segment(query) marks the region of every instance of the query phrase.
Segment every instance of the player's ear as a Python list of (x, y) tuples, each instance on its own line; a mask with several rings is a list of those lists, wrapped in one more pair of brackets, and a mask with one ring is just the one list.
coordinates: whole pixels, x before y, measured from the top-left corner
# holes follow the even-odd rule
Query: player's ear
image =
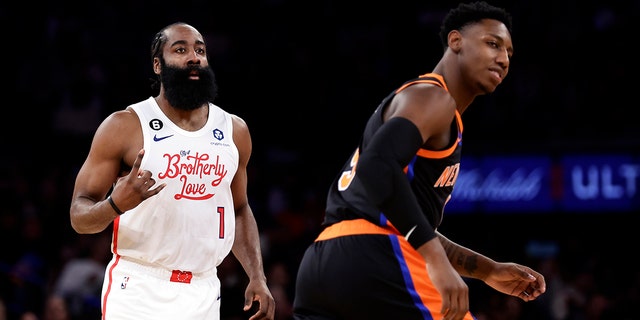
[(161, 73), (161, 69), (162, 67), (160, 59), (158, 57), (154, 57), (153, 62), (153, 69), (154, 73), (158, 75)]
[(453, 51), (457, 53), (460, 49), (462, 44), (462, 37), (461, 33), (457, 30), (452, 30), (448, 35), (448, 47)]

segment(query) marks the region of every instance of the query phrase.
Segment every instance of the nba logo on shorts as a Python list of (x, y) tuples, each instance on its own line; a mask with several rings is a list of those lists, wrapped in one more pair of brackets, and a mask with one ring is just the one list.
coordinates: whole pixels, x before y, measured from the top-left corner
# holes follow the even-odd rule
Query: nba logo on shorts
[(126, 289), (126, 288), (129, 278), (130, 277), (126, 276), (123, 278), (123, 282), (121, 284), (121, 289)]

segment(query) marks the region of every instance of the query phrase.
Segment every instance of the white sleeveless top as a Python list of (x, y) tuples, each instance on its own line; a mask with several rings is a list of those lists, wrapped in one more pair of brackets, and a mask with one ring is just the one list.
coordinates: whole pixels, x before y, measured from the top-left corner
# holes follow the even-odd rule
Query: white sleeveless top
[(196, 131), (183, 130), (170, 121), (161, 110), (154, 98), (150, 98), (130, 106), (139, 116), (143, 134), (145, 154), (141, 163), (141, 169), (150, 171), (157, 185), (167, 183), (160, 193), (145, 200), (135, 208), (128, 211), (114, 221), (113, 253), (172, 270), (184, 270), (196, 273), (210, 271), (221, 263), (231, 250), (235, 234), (235, 215), (230, 185), (238, 167), (239, 155), (233, 140), (233, 129), (231, 115), (210, 102), (208, 119), (204, 127)]

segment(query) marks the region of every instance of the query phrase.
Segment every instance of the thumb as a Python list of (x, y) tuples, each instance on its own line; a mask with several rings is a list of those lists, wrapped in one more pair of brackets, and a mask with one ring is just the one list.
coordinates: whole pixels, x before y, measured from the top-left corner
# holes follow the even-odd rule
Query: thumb
[(532, 282), (536, 280), (536, 277), (525, 269), (520, 269), (519, 267), (519, 269), (521, 273), (521, 277), (526, 281)]
[(249, 298), (245, 297), (245, 300), (243, 310), (246, 311), (250, 310), (254, 302), (255, 301), (251, 298)]

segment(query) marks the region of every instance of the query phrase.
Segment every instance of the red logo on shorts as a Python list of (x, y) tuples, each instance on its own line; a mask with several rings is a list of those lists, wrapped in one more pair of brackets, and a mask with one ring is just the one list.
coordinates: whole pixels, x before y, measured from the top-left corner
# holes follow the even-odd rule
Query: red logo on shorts
[(189, 271), (173, 270), (172, 273), (170, 280), (172, 282), (190, 283), (192, 278), (192, 272)]

